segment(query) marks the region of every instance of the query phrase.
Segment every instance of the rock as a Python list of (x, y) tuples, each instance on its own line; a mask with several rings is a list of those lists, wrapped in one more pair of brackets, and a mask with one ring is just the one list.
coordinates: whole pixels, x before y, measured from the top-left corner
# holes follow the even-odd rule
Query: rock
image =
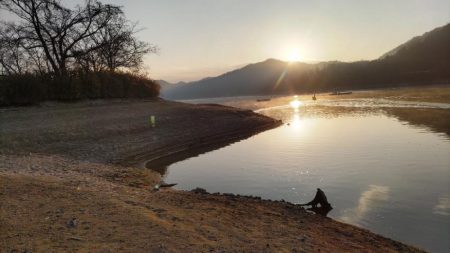
[(236, 196), (234, 194), (230, 193), (223, 193), (223, 196), (230, 197), (230, 198), (234, 198)]
[(66, 224), (68, 228), (73, 228), (77, 226), (78, 222), (76, 218), (72, 218), (66, 223), (68, 224)]
[(198, 187), (190, 191), (195, 193), (198, 194), (208, 194), (208, 193), (205, 189)]

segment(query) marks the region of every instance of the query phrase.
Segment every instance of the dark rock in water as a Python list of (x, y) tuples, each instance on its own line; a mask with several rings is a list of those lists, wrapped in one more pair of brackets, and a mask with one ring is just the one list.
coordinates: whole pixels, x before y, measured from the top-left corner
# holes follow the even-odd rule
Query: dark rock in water
[(190, 191), (195, 193), (198, 194), (208, 194), (208, 193), (205, 189), (198, 187)]

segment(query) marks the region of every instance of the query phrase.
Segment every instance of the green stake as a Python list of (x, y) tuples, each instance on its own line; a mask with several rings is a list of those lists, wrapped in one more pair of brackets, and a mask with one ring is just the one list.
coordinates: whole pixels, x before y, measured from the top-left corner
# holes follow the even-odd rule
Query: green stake
[(152, 127), (155, 127), (156, 125), (156, 118), (153, 114), (151, 117), (150, 115), (150, 123)]

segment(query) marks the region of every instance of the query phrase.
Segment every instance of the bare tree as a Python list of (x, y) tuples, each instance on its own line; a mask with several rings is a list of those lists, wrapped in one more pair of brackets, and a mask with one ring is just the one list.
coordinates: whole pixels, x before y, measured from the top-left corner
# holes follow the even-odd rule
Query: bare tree
[(24, 55), (23, 48), (21, 48), (18, 40), (8, 37), (8, 32), (4, 29), (0, 29), (0, 65), (3, 73), (7, 75), (18, 74), (22, 74), (25, 67), (26, 61), (23, 60)]
[(157, 53), (158, 48), (145, 42), (138, 40), (135, 35), (136, 31), (136, 24), (129, 24), (123, 17), (118, 16), (116, 20), (99, 33), (100, 37), (99, 43), (105, 45), (98, 50), (100, 58), (110, 71), (114, 71), (118, 68), (132, 68), (136, 69), (140, 67), (142, 63), (143, 56), (148, 53)]
[(145, 54), (158, 52), (158, 47), (137, 39), (135, 35), (138, 31), (136, 28), (136, 24), (131, 23), (122, 15), (118, 15), (113, 18), (109, 24), (102, 29), (96, 34), (90, 38), (93, 44), (102, 45), (97, 49), (88, 54), (84, 55), (78, 59), (81, 66), (86, 69), (91, 69), (95, 71), (104, 70), (114, 71), (121, 68), (132, 69), (139, 69), (142, 64), (143, 58)]
[(11, 29), (10, 24), (4, 22), (3, 27), (0, 27), (0, 65), (4, 73), (8, 75), (17, 74), (22, 74), (26, 72), (31, 72), (34, 67), (31, 60), (28, 50), (25, 49), (22, 44), (22, 40), (17, 37), (14, 29)]
[(122, 14), (120, 7), (109, 5), (105, 5), (95, 0), (87, 0), (84, 7), (78, 6), (73, 10), (63, 7), (59, 0), (4, 0), (0, 2), (0, 7), (14, 13), (22, 22), (14, 24), (14, 28), (24, 48), (28, 50), (36, 49), (40, 49), (45, 56), (46, 60), (54, 73), (58, 75), (66, 75), (68, 64), (76, 58), (85, 55), (102, 47), (103, 44), (93, 43), (92, 37), (108, 26), (109, 22), (116, 16)]

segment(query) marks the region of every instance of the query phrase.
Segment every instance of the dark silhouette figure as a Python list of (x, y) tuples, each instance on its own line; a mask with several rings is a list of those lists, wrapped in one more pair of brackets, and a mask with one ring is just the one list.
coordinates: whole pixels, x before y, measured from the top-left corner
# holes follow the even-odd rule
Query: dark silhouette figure
[[(319, 188), (317, 188), (317, 191), (315, 196), (313, 200), (305, 204), (301, 204), (301, 206), (305, 206), (310, 205), (313, 207), (306, 209), (314, 212), (316, 212), (315, 213), (323, 216), (327, 216), (328, 213), (333, 209), (331, 205), (328, 201), (324, 192)], [(319, 207), (317, 206), (320, 205)]]
[(316, 208), (319, 203), (321, 207), (331, 207), (331, 205), (327, 200), (327, 198), (324, 192), (319, 188), (317, 188), (317, 191), (315, 196), (313, 200), (305, 204), (302, 204), (302, 206), (312, 205), (312, 208)]
[(315, 92), (312, 98), (312, 100), (316, 100), (316, 99)]

